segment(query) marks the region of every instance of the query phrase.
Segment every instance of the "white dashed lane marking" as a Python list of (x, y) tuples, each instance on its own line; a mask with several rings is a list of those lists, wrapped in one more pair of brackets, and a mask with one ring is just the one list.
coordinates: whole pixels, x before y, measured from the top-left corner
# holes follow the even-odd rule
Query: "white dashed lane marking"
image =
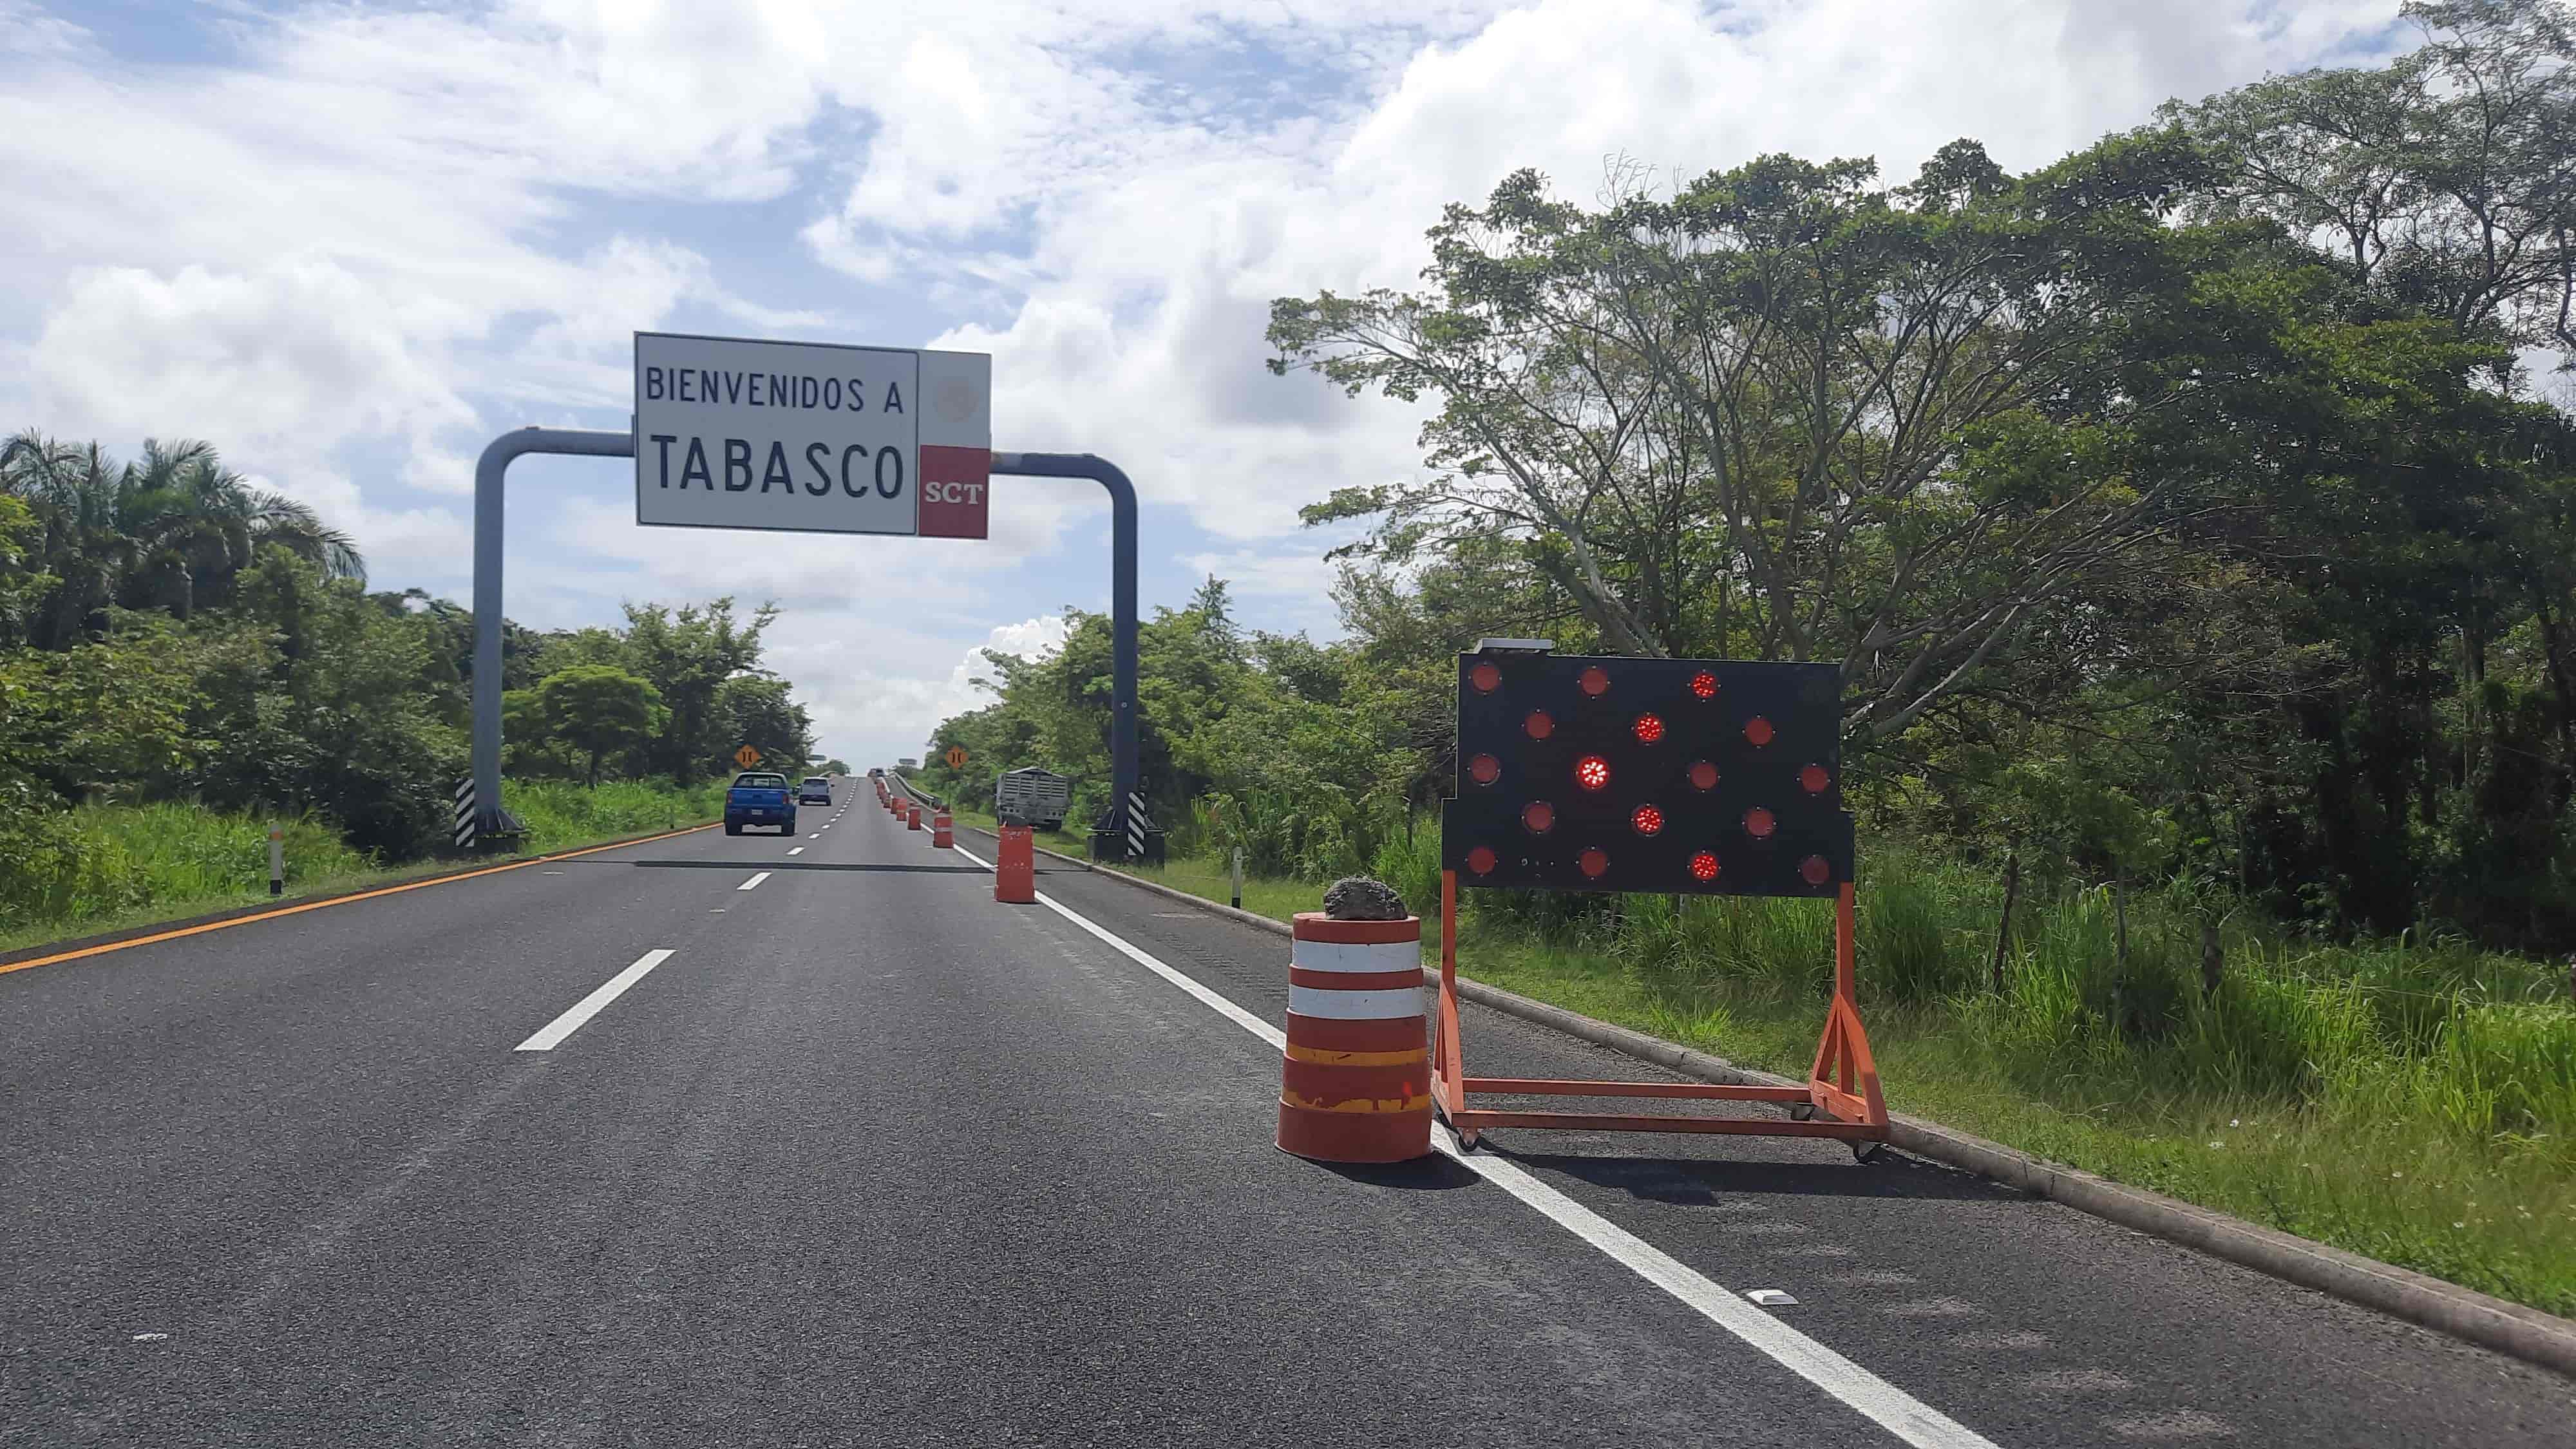
[(520, 1044), (515, 1051), (549, 1051), (675, 953), (669, 949), (656, 949), (646, 953)]

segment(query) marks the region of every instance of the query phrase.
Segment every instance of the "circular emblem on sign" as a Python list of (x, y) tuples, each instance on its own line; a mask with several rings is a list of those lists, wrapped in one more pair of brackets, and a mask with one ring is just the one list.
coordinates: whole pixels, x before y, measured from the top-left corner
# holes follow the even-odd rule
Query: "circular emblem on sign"
[(939, 416), (948, 421), (960, 421), (973, 416), (980, 402), (979, 391), (972, 382), (962, 378), (948, 378), (939, 383), (931, 403)]

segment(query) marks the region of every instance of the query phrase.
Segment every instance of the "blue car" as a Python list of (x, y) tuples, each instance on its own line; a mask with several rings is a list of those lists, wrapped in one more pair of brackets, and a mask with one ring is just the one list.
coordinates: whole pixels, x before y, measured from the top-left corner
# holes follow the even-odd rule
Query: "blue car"
[(772, 772), (746, 772), (739, 775), (728, 791), (724, 811), (724, 824), (727, 835), (738, 835), (749, 827), (776, 827), (785, 835), (796, 834), (796, 805), (785, 775)]

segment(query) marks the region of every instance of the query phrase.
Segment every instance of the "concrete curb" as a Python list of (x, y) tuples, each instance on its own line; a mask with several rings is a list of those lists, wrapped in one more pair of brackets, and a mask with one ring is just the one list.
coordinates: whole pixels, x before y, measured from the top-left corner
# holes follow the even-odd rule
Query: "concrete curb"
[[(1892, 1113), (1891, 1145), (2092, 1215), (2469, 1342), (2534, 1365), (2576, 1377), (2576, 1322), (2418, 1273), (2069, 1167), (1918, 1118)], [(1717, 1057), (1460, 976), (1459, 995), (1481, 1005), (1700, 1080), (1737, 1085), (1803, 1085), (1791, 1079), (1737, 1066)], [(1290, 937), (1288, 925), (1131, 875), (1041, 849), (1059, 860), (1275, 935)]]
[(267, 898), (242, 906), (0, 951), (0, 968), (46, 957), (124, 943), (195, 927), (250, 920), (403, 886), (424, 885), (515, 865), (530, 865), (585, 852), (644, 842), (713, 827), (704, 823), (607, 840), (565, 851), (514, 859), (503, 857), (445, 867), (418, 874), (354, 884), (308, 895)]

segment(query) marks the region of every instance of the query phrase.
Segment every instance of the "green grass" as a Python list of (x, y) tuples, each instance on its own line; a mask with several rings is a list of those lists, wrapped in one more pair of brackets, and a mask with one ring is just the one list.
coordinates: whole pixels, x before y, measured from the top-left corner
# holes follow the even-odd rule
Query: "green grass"
[[(1161, 867), (1123, 868), (1126, 872), (1221, 904), (1230, 900), (1230, 880), (1224, 862), (1204, 858), (1173, 859)], [(1296, 912), (1321, 910), (1321, 892), (1319, 886), (1299, 882), (1246, 876), (1243, 882), (1243, 910), (1286, 923)]]
[[(2110, 897), (2102, 891), (2026, 889), (1999, 996), (1988, 988), (1998, 887), (1963, 867), (1880, 851), (1862, 898), (1859, 965), (1862, 1005), (1891, 1106), (2049, 1158), (2560, 1314), (2576, 1315), (2576, 1019), (2561, 974), (2539, 963), (2428, 939), (2337, 946), (2276, 938), (2231, 921), (2224, 988), (2207, 1000), (2198, 986), (2198, 917), (2182, 898), (2132, 896), (2125, 965)], [(1830, 908), (1815, 901), (1579, 897), (1472, 894), (1461, 927), (1461, 970), (1495, 985), (1778, 1073), (1802, 1074), (1813, 1055), (1831, 968)], [(1436, 910), (1436, 859), (1428, 835), (1381, 852), (1375, 873), (1401, 889), (1418, 913)], [(1320, 882), (1246, 880), (1245, 907), (1277, 919), (1320, 905)], [(1200, 857), (1134, 873), (1215, 901), (1228, 893), (1221, 862)]]
[[(168, 803), (88, 807), (48, 818), (40, 841), (0, 858), (0, 950), (12, 950), (72, 937), (128, 929), (268, 900), (267, 817)], [(684, 790), (630, 782), (587, 787), (552, 781), (510, 784), (505, 798), (531, 831), (519, 852), (482, 858), (497, 863), (720, 818), (722, 785)], [(285, 897), (300, 898), (416, 878), (456, 867), (458, 860), (432, 860), (384, 867), (348, 847), (328, 823), (313, 817), (284, 818)]]
[(684, 827), (721, 819), (726, 786), (721, 780), (682, 790), (661, 783), (613, 782), (591, 788), (561, 780), (508, 785), (506, 792), (508, 807), (530, 831), (522, 847), (529, 853), (544, 853), (623, 836)]

